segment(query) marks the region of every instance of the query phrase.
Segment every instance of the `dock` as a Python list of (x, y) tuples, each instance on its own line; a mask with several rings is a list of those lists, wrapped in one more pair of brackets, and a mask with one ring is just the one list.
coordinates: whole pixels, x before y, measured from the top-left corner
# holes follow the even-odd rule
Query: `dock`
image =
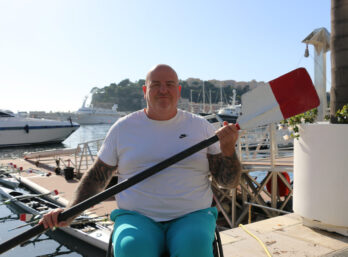
[[(348, 237), (333, 233), (307, 227), (303, 225), (301, 217), (294, 213), (270, 218), (249, 224), (243, 226), (253, 235), (248, 234), (243, 228), (235, 226), (220, 232), (224, 252), (224, 256), (242, 257), (249, 256), (257, 257), (268, 256), (264, 249), (256, 239), (252, 235), (258, 237), (261, 240), (272, 256), (291, 257), (289, 256), (304, 257), (318, 256), (333, 257), (341, 257), (348, 256)], [(23, 171), (34, 170), (31, 172), (21, 172), (22, 181), (33, 190), (40, 192), (46, 192), (57, 189), (61, 192), (58, 199), (62, 204), (66, 203), (73, 198), (74, 192), (79, 182), (77, 179), (67, 180), (61, 175), (56, 175), (52, 167), (53, 163), (39, 162), (34, 162), (22, 159), (17, 159), (13, 160), (0, 160), (0, 165), (7, 165), (11, 162), (16, 164), (17, 167), (23, 167)], [(118, 207), (114, 198), (108, 200), (95, 206), (90, 210), (97, 215), (103, 215)], [(278, 160), (281, 167), (282, 165), (291, 166), (291, 158)], [(253, 164), (263, 165), (269, 167), (270, 163), (265, 160)], [(249, 167), (253, 163), (246, 162), (244, 167)], [(36, 172), (41, 171), (41, 173)]]
[[(21, 172), (20, 175), (15, 173), (14, 175), (29, 189), (37, 193), (46, 193), (54, 190), (58, 190), (57, 202), (63, 206), (67, 206), (69, 202), (73, 199), (75, 191), (79, 184), (79, 180), (75, 178), (68, 180), (62, 175), (56, 175), (53, 168), (54, 168), (53, 163), (45, 163), (29, 162), (23, 159), (18, 159), (14, 160), (0, 160), (0, 165), (8, 165), (8, 163), (12, 162), (18, 167), (22, 167), (24, 172)], [(94, 207), (89, 210), (98, 216), (109, 214), (113, 210), (117, 208), (117, 206), (114, 196), (100, 204), (95, 205)]]
[[(292, 257), (343, 257), (348, 256), (348, 237), (333, 233), (307, 227), (302, 224), (302, 218), (295, 214), (288, 214), (249, 224), (244, 226), (246, 229), (261, 240), (268, 250), (271, 256)], [(234, 257), (263, 257), (268, 256), (263, 248), (256, 239), (239, 227), (220, 232), (223, 244), (224, 255)]]

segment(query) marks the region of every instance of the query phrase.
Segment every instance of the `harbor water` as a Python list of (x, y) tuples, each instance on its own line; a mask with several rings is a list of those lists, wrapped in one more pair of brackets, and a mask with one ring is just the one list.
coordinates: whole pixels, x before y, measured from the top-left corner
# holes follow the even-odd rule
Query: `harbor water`
[(101, 124), (99, 125), (81, 125), (79, 129), (77, 130), (64, 141), (60, 144), (41, 145), (29, 146), (18, 147), (4, 148), (0, 148), (0, 159), (9, 159), (22, 158), (25, 152), (32, 152), (48, 150), (53, 149), (72, 148), (76, 147), (80, 143), (105, 138), (107, 132), (111, 126), (111, 124)]

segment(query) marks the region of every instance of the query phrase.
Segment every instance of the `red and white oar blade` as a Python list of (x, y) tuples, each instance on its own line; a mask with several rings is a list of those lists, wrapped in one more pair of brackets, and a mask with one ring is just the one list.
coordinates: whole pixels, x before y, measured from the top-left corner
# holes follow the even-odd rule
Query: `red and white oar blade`
[(280, 121), (301, 113), (305, 112), (316, 107), (320, 104), (320, 101), (314, 86), (307, 71), (303, 68), (299, 68), (271, 81), (265, 85), (258, 87), (242, 96), (242, 114), (237, 121), (242, 129), (254, 128), (258, 126), (264, 125)]

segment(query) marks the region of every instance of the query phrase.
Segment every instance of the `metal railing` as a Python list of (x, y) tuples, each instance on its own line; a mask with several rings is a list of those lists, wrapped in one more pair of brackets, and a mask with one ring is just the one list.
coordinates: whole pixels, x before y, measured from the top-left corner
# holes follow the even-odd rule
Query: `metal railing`
[[(290, 132), (285, 128), (281, 127), (276, 124), (269, 125), (247, 130), (241, 130), (239, 134), (239, 139), (236, 146), (237, 153), (242, 164), (243, 170), (241, 181), (237, 189), (232, 189), (224, 188), (213, 182), (213, 189), (217, 192), (216, 199), (218, 206), (224, 217), (230, 227), (236, 227), (246, 218), (252, 204), (265, 207), (260, 209), (268, 217), (272, 217), (278, 215), (278, 213), (285, 213), (284, 209), (292, 198), (292, 183), (288, 181), (282, 172), (293, 172), (293, 164), (288, 162), (279, 164), (280, 157), (293, 155), (293, 141), (290, 137)], [(278, 182), (282, 183), (287, 189), (288, 194), (283, 196), (279, 196)], [(256, 171), (266, 173), (263, 179), (256, 178), (252, 173)], [(222, 126), (222, 121), (216, 119), (214, 126), (217, 128)], [(214, 115), (206, 116), (213, 120)], [(287, 141), (284, 136), (290, 138)], [(237, 198), (238, 193), (239, 202)]]
[(101, 147), (104, 140), (105, 139), (97, 139), (99, 140), (95, 140), (82, 143), (78, 144), (77, 148), (78, 150), (75, 155), (75, 161), (76, 175), (79, 179), (82, 176), (81, 171), (87, 171), (92, 164), (94, 163), (95, 159), (96, 156)]

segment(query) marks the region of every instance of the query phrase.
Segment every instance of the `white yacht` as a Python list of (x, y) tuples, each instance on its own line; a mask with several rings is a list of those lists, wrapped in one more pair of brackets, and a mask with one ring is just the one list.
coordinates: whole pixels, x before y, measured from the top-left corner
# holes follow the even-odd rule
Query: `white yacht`
[(6, 110), (0, 110), (0, 147), (16, 146), (21, 145), (41, 144), (52, 143), (59, 143), (63, 141), (76, 130), (79, 128), (79, 124), (71, 121), (62, 121), (42, 119), (28, 118), (14, 115), (14, 113), (10, 111)]
[[(112, 124), (123, 115), (121, 113), (117, 111), (118, 105), (116, 104), (115, 103), (111, 109), (100, 108), (96, 108), (91, 104), (87, 105), (86, 103), (90, 96), (86, 96), (81, 107), (72, 115), (72, 119), (78, 123), (82, 125), (99, 124)], [(91, 96), (93, 93), (92, 91)]]
[(234, 88), (233, 91), (232, 103), (226, 106), (219, 109), (217, 113), (217, 114), (221, 119), (230, 123), (236, 123), (237, 118), (241, 115), (241, 112), (242, 108), (241, 104), (236, 105), (235, 103), (236, 101), (236, 91)]

